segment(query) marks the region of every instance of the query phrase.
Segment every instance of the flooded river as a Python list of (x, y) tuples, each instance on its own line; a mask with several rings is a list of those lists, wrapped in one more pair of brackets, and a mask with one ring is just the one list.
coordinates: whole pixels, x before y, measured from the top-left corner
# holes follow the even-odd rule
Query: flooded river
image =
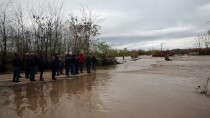
[(210, 97), (196, 92), (195, 87), (199, 85), (203, 85), (210, 74), (210, 57), (173, 57), (174, 61), (166, 62), (161, 58), (145, 57), (136, 61), (130, 61), (128, 59), (121, 64), (115, 66), (101, 67), (98, 69), (96, 73), (92, 73), (84, 76), (74, 77), (71, 79), (59, 80), (51, 82), (35, 83), (24, 85), (19, 85), (8, 87), (0, 87), (0, 118), (67, 118), (142, 118), (210, 118)]

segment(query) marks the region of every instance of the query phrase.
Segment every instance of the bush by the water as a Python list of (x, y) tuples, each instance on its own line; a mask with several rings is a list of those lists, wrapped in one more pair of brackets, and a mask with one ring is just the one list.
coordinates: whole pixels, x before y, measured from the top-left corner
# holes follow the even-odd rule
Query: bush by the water
[(102, 59), (98, 59), (98, 65), (108, 65), (121, 64), (118, 62), (117, 61), (115, 58), (100, 58)]

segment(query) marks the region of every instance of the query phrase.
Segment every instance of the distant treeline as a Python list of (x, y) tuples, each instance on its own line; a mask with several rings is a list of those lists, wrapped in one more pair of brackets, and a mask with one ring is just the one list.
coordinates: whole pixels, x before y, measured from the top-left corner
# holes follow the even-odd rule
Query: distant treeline
[(107, 54), (107, 57), (111, 57), (109, 58), (116, 57), (121, 57), (130, 56), (134, 58), (139, 56), (142, 55), (150, 55), (159, 57), (163, 57), (167, 55), (171, 56), (176, 55), (183, 55), (187, 54), (188, 55), (192, 54), (197, 55), (210, 55), (210, 48), (191, 48), (187, 49), (180, 49), (164, 50), (165, 51), (157, 50), (146, 50), (148, 51), (144, 50), (126, 50), (128, 49), (120, 50), (114, 50), (110, 49)]
[(176, 49), (172, 50), (174, 54), (189, 54), (193, 52), (197, 52), (197, 55), (210, 55), (210, 48), (195, 48), (191, 49)]

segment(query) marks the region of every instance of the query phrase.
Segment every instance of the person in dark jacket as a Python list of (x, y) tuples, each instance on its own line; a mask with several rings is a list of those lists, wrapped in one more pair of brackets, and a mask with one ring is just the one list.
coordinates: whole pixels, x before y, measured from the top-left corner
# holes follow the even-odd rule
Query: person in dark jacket
[(68, 54), (66, 54), (65, 59), (65, 69), (66, 73), (64, 73), (68, 76), (69, 75), (70, 63), (70, 55)]
[(30, 77), (30, 81), (35, 81), (35, 75), (36, 71), (37, 61), (35, 56), (32, 52), (30, 55), (29, 62), (30, 73), (29, 71)]
[(44, 59), (42, 54), (39, 54), (38, 59), (37, 57), (38, 61), (38, 68), (40, 72), (40, 77), (39, 81), (43, 81), (44, 80), (43, 76), (44, 68), (45, 63), (44, 65)]
[(19, 81), (20, 69), (20, 59), (18, 55), (18, 54), (15, 53), (14, 55), (13, 64), (13, 82), (21, 82)]
[(60, 55), (56, 54), (55, 59), (56, 71), (56, 75), (59, 76), (60, 75), (59, 71), (60, 73), (60, 63), (59, 56)]
[(79, 60), (78, 56), (75, 56), (75, 74), (79, 74)]
[(24, 64), (25, 74), (25, 78), (29, 78), (30, 69), (29, 65), (30, 61), (29, 53), (26, 53), (24, 60)]
[(60, 64), (59, 67), (60, 70), (59, 71), (61, 72), (59, 73), (63, 75), (63, 71), (64, 65), (65, 65), (63, 56), (59, 58), (60, 63), (58, 64)]
[(71, 71), (71, 75), (75, 75), (75, 62), (76, 64), (75, 60), (75, 56), (73, 55), (71, 55), (70, 58), (70, 65)]
[(54, 55), (51, 62), (52, 68), (51, 66), (52, 72), (52, 80), (56, 80), (55, 76), (56, 76), (57, 69), (59, 68), (59, 58), (57, 54), (55, 54), (55, 57)]
[(36, 61), (35, 74), (37, 74), (39, 68), (38, 67), (38, 55), (36, 54), (34, 54), (35, 61)]
[(89, 56), (87, 56), (86, 60), (85, 64), (86, 62), (87, 73), (90, 73), (91, 65), (91, 57)]
[(97, 61), (95, 56), (92, 56), (91, 61), (91, 63), (92, 71), (96, 71), (96, 65)]

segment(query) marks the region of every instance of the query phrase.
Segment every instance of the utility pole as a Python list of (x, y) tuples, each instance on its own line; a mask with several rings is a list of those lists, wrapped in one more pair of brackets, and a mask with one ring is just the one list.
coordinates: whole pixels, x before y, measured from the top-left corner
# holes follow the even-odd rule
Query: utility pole
[(162, 51), (163, 48), (161, 47), (163, 47), (163, 43), (160, 44), (161, 48), (161, 53)]

